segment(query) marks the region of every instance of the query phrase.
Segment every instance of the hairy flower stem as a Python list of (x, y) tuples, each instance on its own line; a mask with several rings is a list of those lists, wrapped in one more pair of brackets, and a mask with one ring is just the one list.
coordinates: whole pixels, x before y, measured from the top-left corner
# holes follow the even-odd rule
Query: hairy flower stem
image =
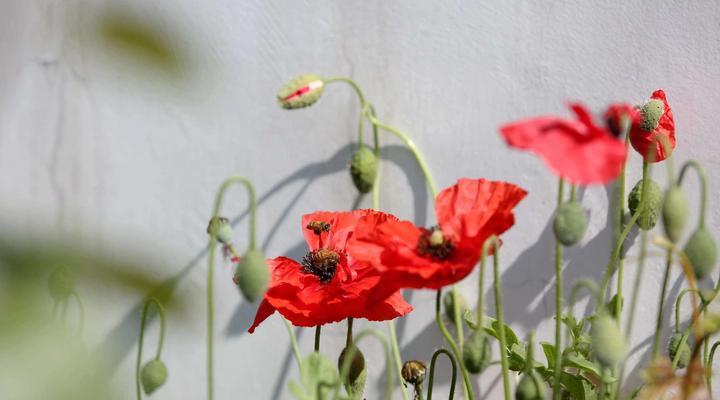
[[(555, 314), (555, 349), (557, 355), (562, 354), (562, 324), (561, 320), (562, 314), (563, 287), (562, 272), (563, 246), (556, 237), (555, 244), (555, 275), (556, 281)], [(560, 387), (560, 380), (562, 369), (562, 357), (557, 356), (553, 368), (553, 399), (559, 400), (561, 392)], [(562, 204), (564, 196), (564, 181), (561, 177), (558, 184), (557, 203), (558, 208)]]
[(496, 312), (496, 317), (498, 325), (498, 332), (500, 348), (500, 356), (502, 372), (504, 395), (505, 400), (510, 400), (511, 394), (509, 376), (509, 363), (507, 357), (507, 342), (506, 337), (502, 303), (501, 284), (499, 270), (499, 254), (500, 242), (497, 236), (493, 235), (484, 242), (483, 249), (483, 253), (481, 261), (481, 267), (484, 271), (485, 262), (491, 246), (493, 249), (493, 261), (494, 293)]
[[(462, 360), (462, 356), (457, 345), (447, 329), (443, 321), (441, 311), (442, 293), (442, 289), (438, 289), (436, 293), (436, 322), (443, 336), (449, 345), (456, 360)], [(461, 375), (463, 380), (463, 384), (465, 392), (465, 396), (467, 400), (474, 400), (474, 393), (469, 378), (468, 373), (462, 362), (460, 363), (461, 369)]]
[(321, 325), (317, 325), (315, 328), (314, 350), (314, 351), (319, 353), (320, 349), (321, 329)]
[(712, 386), (713, 368), (713, 364), (714, 356), (716, 349), (720, 343), (720, 341), (716, 341), (712, 346), (709, 355), (708, 360), (705, 366), (706, 370), (706, 384), (708, 393), (712, 394)]
[[(214, 383), (213, 379), (214, 359), (214, 294), (213, 290), (214, 282), (214, 275), (215, 253), (218, 241), (216, 236), (211, 234), (209, 239), (208, 250), (207, 289), (207, 388), (207, 399), (212, 400), (214, 396)], [(249, 221), (249, 249), (255, 249), (256, 243), (256, 198), (254, 189), (251, 182), (247, 178), (240, 176), (231, 176), (222, 183), (216, 194), (212, 215), (213, 218), (218, 217), (224, 195), (229, 186), (235, 183), (240, 183), (244, 185), (248, 193), (250, 214)]]
[(144, 304), (141, 318), (140, 331), (138, 342), (138, 347), (136, 361), (135, 377), (136, 385), (136, 394), (137, 400), (141, 400), (141, 373), (142, 355), (144, 336), (148, 312), (151, 305), (155, 305), (158, 314), (160, 318), (160, 332), (158, 344), (155, 357), (156, 361), (160, 359), (161, 354), (164, 342), (166, 324), (164, 310), (160, 302), (154, 298), (149, 298)]
[(651, 359), (655, 359), (660, 353), (660, 340), (663, 321), (663, 312), (669, 279), (670, 271), (672, 264), (673, 257), (672, 250), (666, 250), (666, 265), (663, 277), (663, 281), (661, 289), (656, 320), (656, 329), (654, 334), (651, 355)]
[(302, 360), (301, 354), (295, 333), (292, 326), (289, 321), (288, 321), (283, 317), (281, 317), (288, 332), (291, 341), (291, 345), (293, 350), (294, 357), (298, 366), (298, 368), (302, 373), (302, 369), (301, 358)]
[(430, 366), (429, 374), (428, 391), (427, 400), (432, 400), (433, 387), (434, 381), (436, 359), (442, 354), (446, 355), (450, 362), (452, 367), (452, 376), (450, 386), (450, 390), (448, 400), (453, 400), (457, 375), (457, 364), (451, 353), (445, 349), (442, 348), (435, 351), (432, 356)]

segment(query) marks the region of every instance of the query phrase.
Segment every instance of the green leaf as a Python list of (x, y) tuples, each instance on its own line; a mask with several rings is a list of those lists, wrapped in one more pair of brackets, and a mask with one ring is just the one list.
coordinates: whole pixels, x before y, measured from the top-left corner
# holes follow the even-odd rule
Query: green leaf
[(293, 381), (288, 382), (289, 389), (298, 400), (308, 400), (327, 399), (334, 390), (339, 384), (339, 378), (337, 369), (333, 363), (319, 353), (314, 352), (304, 358), (301, 363), (301, 385)]
[(545, 342), (540, 342), (541, 345), (544, 353), (547, 360), (547, 364), (549, 369), (553, 369), (553, 368), (555, 364), (556, 355), (555, 346), (552, 344)]
[(583, 356), (578, 354), (567, 354), (563, 360), (563, 365), (576, 368), (582, 371), (591, 373), (597, 377), (601, 377), (601, 371), (600, 366), (587, 359)]
[[(499, 335), (498, 331), (499, 325), (498, 321), (494, 318), (487, 316), (483, 316), (483, 329), (491, 336), (499, 340)], [(518, 337), (508, 324), (504, 324), (506, 340), (508, 349), (519, 342)], [(466, 322), (471, 329), (476, 329), (477, 325), (476, 318), (476, 312), (471, 310), (467, 310), (464, 315), (464, 318)]]

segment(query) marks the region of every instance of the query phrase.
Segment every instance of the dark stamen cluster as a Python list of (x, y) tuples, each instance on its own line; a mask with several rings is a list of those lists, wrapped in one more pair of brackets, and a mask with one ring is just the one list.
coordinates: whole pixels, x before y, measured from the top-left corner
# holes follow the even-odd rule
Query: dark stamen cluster
[(327, 249), (319, 249), (307, 253), (303, 258), (301, 262), (303, 272), (312, 274), (318, 277), (321, 283), (327, 283), (331, 281), (334, 275), (340, 260), (340, 255), (335, 251)]
[(431, 239), (434, 232), (439, 231), (439, 228), (427, 229), (422, 227), (422, 234), (418, 240), (417, 249), (418, 254), (424, 257), (432, 258), (439, 261), (443, 261), (452, 256), (455, 246), (448, 238), (443, 236), (441, 243), (434, 243)]

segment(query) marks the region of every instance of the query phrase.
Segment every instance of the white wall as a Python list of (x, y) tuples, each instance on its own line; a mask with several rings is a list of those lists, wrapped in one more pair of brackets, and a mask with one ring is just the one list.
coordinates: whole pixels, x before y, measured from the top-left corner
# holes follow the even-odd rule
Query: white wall
[[(537, 328), (540, 340), (552, 341), (553, 286), (552, 243), (548, 227), (555, 196), (555, 179), (535, 157), (505, 148), (497, 132), (499, 123), (541, 113), (565, 113), (564, 101), (578, 98), (600, 112), (609, 101), (641, 102), (657, 87), (666, 88), (677, 122), (677, 163), (694, 157), (704, 164), (710, 176), (708, 223), (717, 237), (719, 177), (720, 2), (471, 1), (216, 1), (168, 0), (122, 2), (137, 14), (157, 21), (192, 58), (184, 81), (166, 79), (151, 71), (148, 78), (139, 77), (137, 67), (101, 61), (107, 54), (93, 47), (93, 31), (87, 28), (98, 2), (36, 0), (0, 2), (0, 208), (7, 227), (43, 226), (50, 232), (79, 235), (92, 245), (108, 249), (120, 242), (164, 255), (167, 267), (158, 277), (181, 276), (177, 294), (192, 299), (192, 321), (172, 320), (165, 356), (172, 377), (155, 399), (204, 398), (204, 307), (206, 226), (216, 186), (229, 174), (240, 173), (252, 178), (262, 199), (259, 214), (261, 243), (268, 257), (303, 254), (298, 218), (315, 209), (349, 209), (357, 198), (345, 168), (355, 136), (358, 103), (348, 87), (330, 86), (319, 104), (310, 109), (290, 112), (278, 108), (274, 95), (283, 82), (301, 72), (351, 76), (362, 85), (382, 119), (409, 132), (425, 154), (441, 188), (462, 176), (510, 180), (531, 192), (517, 210), (517, 225), (504, 236), (503, 280), (506, 316), (518, 333)], [(255, 309), (241, 302), (225, 265), (217, 275), (217, 399), (287, 398), (286, 381), (297, 376), (283, 325), (275, 316), (251, 335), (245, 333)], [(106, 295), (89, 303), (90, 315), (99, 321), (88, 335), (89, 342), (114, 347), (117, 381), (131, 398), (137, 321), (136, 301)], [(422, 224), (434, 224), (422, 179), (409, 153), (393, 138), (384, 135), (382, 208)], [(566, 283), (585, 276), (600, 279), (610, 250), (606, 190), (595, 186), (581, 193), (583, 204), (592, 210), (590, 229), (584, 244), (567, 252)], [(434, 293), (421, 291), (407, 295), (417, 310), (398, 324), (404, 357), (426, 359), (442, 341), (433, 323)], [(652, 258), (642, 283), (631, 364), (647, 358), (661, 277), (662, 259)], [(372, 366), (366, 397), (378, 399), (383, 387), (381, 348), (368, 342), (363, 349)], [(323, 329), (323, 348), (334, 359), (344, 340), (343, 324)], [(479, 382), (483, 395), (499, 394), (498, 369), (490, 369)], [(231, 192), (224, 214), (239, 217), (246, 204), (243, 192)], [(468, 298), (475, 301), (475, 275), (459, 285)], [(629, 183), (638, 179), (640, 159), (632, 154)], [(299, 331), (303, 351), (311, 350), (312, 331)], [(627, 262), (626, 295), (633, 289), (634, 263)], [(245, 238), (246, 218), (238, 218), (237, 237)], [(692, 176), (687, 185), (696, 203), (696, 180)], [(664, 184), (665, 168), (655, 168), (655, 177)], [(683, 286), (673, 275), (672, 295)], [(446, 387), (448, 372), (439, 381)]]

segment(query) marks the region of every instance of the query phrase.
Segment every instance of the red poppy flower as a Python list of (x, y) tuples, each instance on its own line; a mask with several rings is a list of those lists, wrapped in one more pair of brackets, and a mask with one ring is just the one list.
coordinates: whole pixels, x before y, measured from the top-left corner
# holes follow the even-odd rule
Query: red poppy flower
[(623, 126), (623, 119), (627, 118), (631, 129), (641, 123), (642, 117), (638, 109), (630, 104), (624, 103), (616, 103), (609, 106), (604, 115), (607, 129), (616, 137), (621, 137)]
[(587, 109), (579, 104), (570, 104), (570, 108), (576, 116), (576, 121), (552, 116), (536, 117), (504, 125), (499, 129), (509, 146), (529, 150), (541, 157), (554, 172), (564, 179), (575, 184), (604, 184), (616, 178), (621, 171), (627, 152), (623, 141), (613, 136), (608, 130), (596, 125)]
[(364, 218), (359, 222), (354, 236), (348, 244), (348, 252), (356, 259), (369, 262), (382, 273), (382, 282), (372, 295), (373, 302), (400, 288), (422, 288), (437, 289), (461, 280), (469, 274), (480, 257), (483, 244), (491, 235), (500, 235), (514, 224), (513, 208), (528, 192), (510, 183), (475, 179), (460, 179), (457, 184), (442, 191), (436, 199), (436, 215), (439, 226), (429, 229), (417, 227), (412, 222), (389, 219), (381, 223)]
[(412, 308), (397, 290), (370, 306), (367, 301), (370, 290), (380, 282), (380, 274), (368, 264), (357, 260), (346, 253), (347, 241), (353, 237), (356, 225), (361, 218), (378, 223), (397, 219), (391, 215), (369, 210), (358, 210), (351, 212), (317, 212), (302, 216), (303, 231), (309, 250), (300, 263), (284, 256), (267, 261), (272, 272), (269, 287), (259, 308), (249, 332), (253, 332), (258, 325), (277, 310), (296, 326), (315, 326), (340, 321), (349, 317), (364, 318), (374, 321), (390, 320), (408, 313)]
[(646, 161), (651, 162), (659, 162), (664, 160), (671, 155), (676, 145), (675, 132), (675, 125), (672, 111), (667, 101), (665, 93), (662, 89), (654, 91), (651, 96), (650, 101), (643, 106), (641, 112), (642, 116), (641, 123), (637, 124), (632, 130), (630, 136), (630, 140), (634, 149), (643, 156)]

